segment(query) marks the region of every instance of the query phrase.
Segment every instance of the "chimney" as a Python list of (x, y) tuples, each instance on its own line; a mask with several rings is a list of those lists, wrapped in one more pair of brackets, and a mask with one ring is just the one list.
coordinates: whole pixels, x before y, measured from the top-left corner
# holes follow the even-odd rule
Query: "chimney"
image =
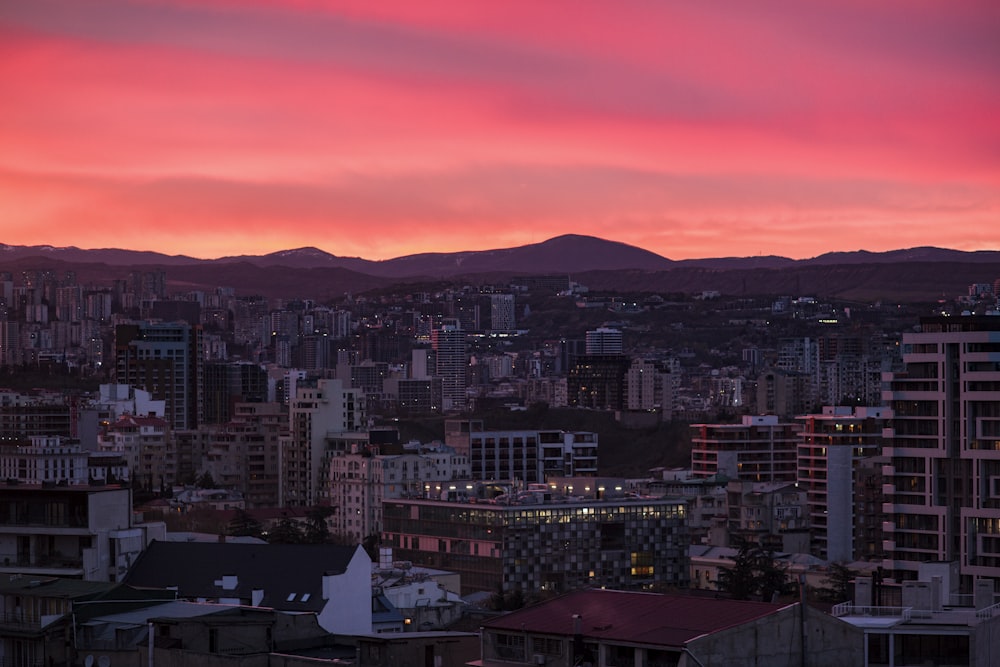
[(578, 614), (573, 615), (573, 664), (581, 664), (584, 656), (584, 650), (582, 634), (582, 615)]

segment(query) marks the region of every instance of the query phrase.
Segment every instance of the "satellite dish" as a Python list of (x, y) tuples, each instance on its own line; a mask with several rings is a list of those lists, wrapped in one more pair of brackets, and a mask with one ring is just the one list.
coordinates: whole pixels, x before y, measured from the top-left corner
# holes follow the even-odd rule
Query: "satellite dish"
[(93, 655), (87, 655), (85, 659), (85, 667), (93, 667), (94, 662), (94, 658)]
[(101, 655), (98, 659), (98, 663), (99, 667), (109, 667), (111, 663), (110, 657), (106, 655)]

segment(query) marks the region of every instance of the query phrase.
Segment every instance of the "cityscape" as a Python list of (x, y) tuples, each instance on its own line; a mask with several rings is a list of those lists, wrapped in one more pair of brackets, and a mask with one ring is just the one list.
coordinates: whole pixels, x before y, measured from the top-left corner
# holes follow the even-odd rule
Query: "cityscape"
[(0, 667), (786, 667), (983, 667), (1000, 664), (1000, 90), (1000, 12), (994, 2), (869, 3), (846, 0), (527, 2), (244, 0), (7, 0), (0, 4), (0, 530)]
[[(736, 664), (750, 630), (765, 637), (808, 627), (797, 646), (753, 649), (765, 663), (800, 652), (815, 664), (908, 664), (917, 658), (950, 664), (989, 664), (992, 625), (1000, 618), (1000, 486), (1000, 261), (964, 262), (983, 278), (956, 294), (888, 304), (810, 294), (596, 291), (567, 274), (477, 273), (474, 265), (456, 278), (397, 277), (394, 284), (328, 301), (247, 294), (232, 284), (193, 290), (184, 266), (102, 265), (107, 279), (82, 284), (77, 275), (88, 266), (7, 245), (19, 272), (0, 272), (0, 434), (0, 556), (10, 579), (4, 593), (4, 655), (10, 664), (34, 664), (42, 655), (70, 665), (101, 654), (118, 663), (149, 657), (147, 623), (157, 625), (153, 654), (162, 661), (254, 659), (347, 661), (353, 664), (403, 664), (386, 643), (412, 634), (408, 647), (449, 664), (688, 664), (685, 659)], [(611, 632), (646, 601), (657, 596), (646, 614), (665, 615), (640, 641), (641, 616)], [(680, 640), (666, 629), (679, 609), (703, 619)], [(595, 634), (574, 629), (574, 616), (605, 618), (608, 627)], [(935, 274), (952, 263), (922, 259), (911, 264)], [(598, 239), (570, 239), (587, 247), (606, 243), (605, 262), (618, 245)], [(270, 273), (295, 270), (278, 259), (264, 260)], [(582, 276), (590, 273), (585, 252), (575, 252)], [(549, 608), (571, 610), (552, 626)], [(128, 615), (118, 607), (121, 594), (134, 601)]]

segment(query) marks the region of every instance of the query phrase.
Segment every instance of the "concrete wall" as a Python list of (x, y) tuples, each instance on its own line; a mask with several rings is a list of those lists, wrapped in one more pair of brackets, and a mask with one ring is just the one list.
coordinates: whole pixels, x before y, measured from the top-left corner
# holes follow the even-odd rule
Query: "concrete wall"
[[(757, 621), (712, 634), (689, 644), (689, 649), (703, 667), (755, 667), (772, 664), (800, 664), (802, 630), (801, 626), (800, 605), (796, 604)], [(860, 629), (814, 609), (806, 609), (806, 650), (810, 667), (841, 667), (845, 665), (862, 665), (864, 660), (863, 633)], [(689, 660), (687, 665), (698, 664)]]
[(352, 635), (372, 633), (371, 574), (371, 559), (361, 546), (358, 545), (346, 571), (343, 575), (324, 576), (323, 581), (323, 598), (328, 602), (318, 616), (319, 625), (329, 633)]

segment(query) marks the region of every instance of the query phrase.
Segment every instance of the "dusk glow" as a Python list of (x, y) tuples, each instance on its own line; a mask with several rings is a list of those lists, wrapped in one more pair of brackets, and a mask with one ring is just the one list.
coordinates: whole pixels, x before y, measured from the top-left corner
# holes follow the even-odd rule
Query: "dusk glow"
[(517, 246), (568, 233), (587, 234), (640, 246), (673, 259), (774, 254), (803, 259), (834, 250), (883, 250), (929, 245), (968, 250), (1000, 248), (1000, 3), (963, 1), (874, 2), (843, 0), (690, 3), (668, 1), (422, 2), (10, 0), (0, 4), (0, 243), (132, 248), (207, 258), (315, 246), (337, 255), (382, 259), (426, 251), (444, 252)]

